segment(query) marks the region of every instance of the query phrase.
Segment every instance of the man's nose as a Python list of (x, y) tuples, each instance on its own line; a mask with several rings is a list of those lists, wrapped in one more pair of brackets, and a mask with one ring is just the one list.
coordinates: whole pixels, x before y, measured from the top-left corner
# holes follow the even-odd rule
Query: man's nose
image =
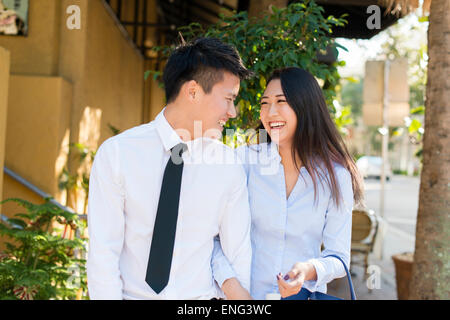
[(229, 108), (227, 114), (229, 118), (235, 118), (237, 114), (236, 111), (236, 107), (233, 103)]

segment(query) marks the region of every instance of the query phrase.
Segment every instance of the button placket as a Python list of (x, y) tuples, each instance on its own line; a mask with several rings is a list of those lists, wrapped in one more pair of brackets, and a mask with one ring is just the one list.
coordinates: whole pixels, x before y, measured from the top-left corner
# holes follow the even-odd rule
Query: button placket
[[(279, 232), (279, 241), (278, 250), (279, 254), (277, 264), (277, 269), (280, 272), (285, 272), (285, 270), (281, 270), (283, 264), (285, 249), (285, 240), (287, 212), (287, 204), (285, 183), (284, 168), (280, 162), (281, 167), (279, 171), (278, 178), (280, 194), (280, 208), (281, 212), (279, 214), (279, 226), (278, 224)], [(278, 284), (276, 280), (274, 282), (274, 289), (278, 289)]]

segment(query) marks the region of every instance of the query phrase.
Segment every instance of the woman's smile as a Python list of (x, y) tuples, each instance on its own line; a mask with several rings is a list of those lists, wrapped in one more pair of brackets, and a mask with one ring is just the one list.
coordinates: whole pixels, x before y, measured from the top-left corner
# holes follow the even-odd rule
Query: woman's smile
[(272, 131), (273, 130), (280, 130), (285, 127), (286, 123), (285, 121), (271, 121), (270, 120), (269, 125)]

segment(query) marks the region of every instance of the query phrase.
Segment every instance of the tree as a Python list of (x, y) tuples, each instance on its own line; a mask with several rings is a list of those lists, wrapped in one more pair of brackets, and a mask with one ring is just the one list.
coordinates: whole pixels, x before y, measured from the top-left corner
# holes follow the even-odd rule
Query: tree
[(448, 286), (450, 282), (450, 221), (449, 211), (450, 205), (450, 97), (450, 80), (448, 76), (450, 72), (450, 21), (448, 13), (450, 12), (450, 0), (433, 0), (430, 7), (428, 37), (428, 52), (429, 56), (427, 86), (426, 84), (425, 131), (423, 141), (423, 162), (419, 198), (419, 205), (416, 229), (416, 238), (412, 278), (410, 286), (410, 299), (450, 299), (450, 291)]

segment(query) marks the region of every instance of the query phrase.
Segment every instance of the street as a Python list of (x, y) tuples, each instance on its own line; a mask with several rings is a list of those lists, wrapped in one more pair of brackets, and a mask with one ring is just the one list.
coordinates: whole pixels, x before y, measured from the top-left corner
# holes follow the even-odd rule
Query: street
[[(384, 222), (379, 234), (384, 233), (384, 241), (382, 253), (382, 260), (391, 259), (392, 254), (408, 251), (414, 251), (415, 231), (418, 206), (418, 201), (420, 180), (419, 177), (396, 176), (394, 175), (390, 181), (386, 183), (385, 198), (385, 210), (383, 218)], [(372, 179), (365, 179), (365, 185), (366, 207), (375, 211), (376, 214), (380, 215), (380, 181)], [(379, 249), (380, 242), (376, 242), (378, 247), (374, 250), (376, 254)], [(382, 240), (382, 236), (377, 239)]]

